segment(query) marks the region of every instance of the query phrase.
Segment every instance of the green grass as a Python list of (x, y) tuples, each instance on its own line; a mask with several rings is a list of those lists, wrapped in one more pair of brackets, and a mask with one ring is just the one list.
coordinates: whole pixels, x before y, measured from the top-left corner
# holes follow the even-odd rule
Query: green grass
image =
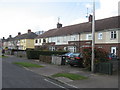
[(68, 78), (72, 80), (78, 80), (87, 79), (89, 77), (82, 76), (77, 74), (67, 73), (58, 73), (51, 76), (54, 77), (64, 77)]
[(13, 62), (13, 64), (14, 64), (25, 67), (39, 67), (37, 68), (44, 67), (40, 65), (27, 62)]
[(7, 58), (9, 56), (7, 56), (3, 55), (5, 56), (0, 56), (0, 58)]

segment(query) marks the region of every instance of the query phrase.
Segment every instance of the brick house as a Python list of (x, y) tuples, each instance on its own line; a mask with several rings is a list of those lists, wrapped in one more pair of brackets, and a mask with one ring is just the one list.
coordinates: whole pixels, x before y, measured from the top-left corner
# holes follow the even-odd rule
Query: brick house
[[(89, 22), (84, 22), (86, 23), (82, 23), (68, 26), (62, 27), (62, 24), (61, 26), (54, 29), (49, 30), (43, 34), (38, 36), (34, 41), (35, 48), (37, 48), (45, 46), (48, 47), (45, 49), (53, 50), (51, 51), (58, 50), (69, 50), (71, 52), (82, 52), (82, 48), (85, 47), (91, 47), (92, 37), (92, 32), (91, 27), (92, 29), (92, 24)], [(120, 24), (119, 19), (120, 21), (120, 16), (116, 16), (112, 17), (98, 20), (95, 21), (95, 45), (96, 47), (105, 49), (107, 52), (116, 54), (116, 55), (120, 56)], [(42, 42), (37, 42), (40, 40)]]

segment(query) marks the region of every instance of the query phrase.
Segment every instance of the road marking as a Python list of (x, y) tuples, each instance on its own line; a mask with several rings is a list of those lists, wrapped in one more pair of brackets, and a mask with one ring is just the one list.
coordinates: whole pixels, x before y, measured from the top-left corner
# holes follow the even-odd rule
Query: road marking
[(25, 67), (22, 67), (25, 69), (29, 71), (33, 71)]
[(53, 84), (62, 88), (66, 88), (53, 82), (46, 79), (43, 79), (46, 81)]
[(79, 88), (77, 87), (67, 83), (60, 80), (58, 80), (64, 83), (69, 86), (70, 86), (74, 88)]

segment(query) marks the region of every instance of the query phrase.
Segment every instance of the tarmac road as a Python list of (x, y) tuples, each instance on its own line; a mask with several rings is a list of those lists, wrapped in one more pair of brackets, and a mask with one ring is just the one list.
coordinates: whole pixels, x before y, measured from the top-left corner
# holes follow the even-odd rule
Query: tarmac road
[(11, 57), (7, 58), (3, 58), (2, 63), (2, 88), (61, 88), (69, 90), (66, 88), (73, 88), (69, 86), (54, 80), (35, 73), (25, 69), (25, 68), (20, 67), (13, 64), (11, 63), (14, 61), (18, 61), (18, 58), (13, 58)]

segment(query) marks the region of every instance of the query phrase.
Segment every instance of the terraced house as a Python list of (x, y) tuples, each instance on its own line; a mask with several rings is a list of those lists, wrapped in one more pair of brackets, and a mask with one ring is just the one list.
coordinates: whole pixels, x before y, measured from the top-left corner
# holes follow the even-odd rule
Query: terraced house
[[(40, 48), (44, 47), (44, 49), (48, 49), (53, 51), (56, 50), (69, 50), (71, 52), (82, 52), (83, 47), (91, 47), (92, 35), (91, 31), (92, 33), (91, 27), (92, 29), (92, 23), (88, 22), (84, 22), (86, 23), (82, 23), (74, 25), (73, 25), (62, 27), (63, 26), (59, 23), (57, 24), (57, 28), (49, 30), (43, 34), (38, 36), (35, 40), (34, 43), (36, 48)], [(99, 48), (103, 48), (104, 49), (110, 53), (113, 53), (119, 56), (120, 56), (120, 16), (116, 16), (112, 17), (98, 20), (95, 21), (95, 46)]]
[(8, 37), (10, 38), (6, 39), (4, 39), (3, 42), (4, 49), (6, 47), (9, 49), (13, 49), (26, 50), (28, 48), (34, 48), (34, 38), (38, 36), (34, 33), (30, 31), (32, 30), (29, 29), (27, 33), (23, 34), (22, 35), (19, 31), (18, 35), (13, 38)]
[(14, 49), (14, 39), (10, 34), (9, 36), (6, 40), (3, 36), (2, 43), (2, 45), (5, 50), (6, 47), (6, 49), (10, 48), (8, 49)]
[(31, 32), (30, 28), (27, 33), (23, 34), (19, 33), (18, 34), (15, 38), (16, 46), (19, 50), (26, 50), (28, 48), (34, 48), (34, 38), (38, 36), (34, 33), (32, 32)]

